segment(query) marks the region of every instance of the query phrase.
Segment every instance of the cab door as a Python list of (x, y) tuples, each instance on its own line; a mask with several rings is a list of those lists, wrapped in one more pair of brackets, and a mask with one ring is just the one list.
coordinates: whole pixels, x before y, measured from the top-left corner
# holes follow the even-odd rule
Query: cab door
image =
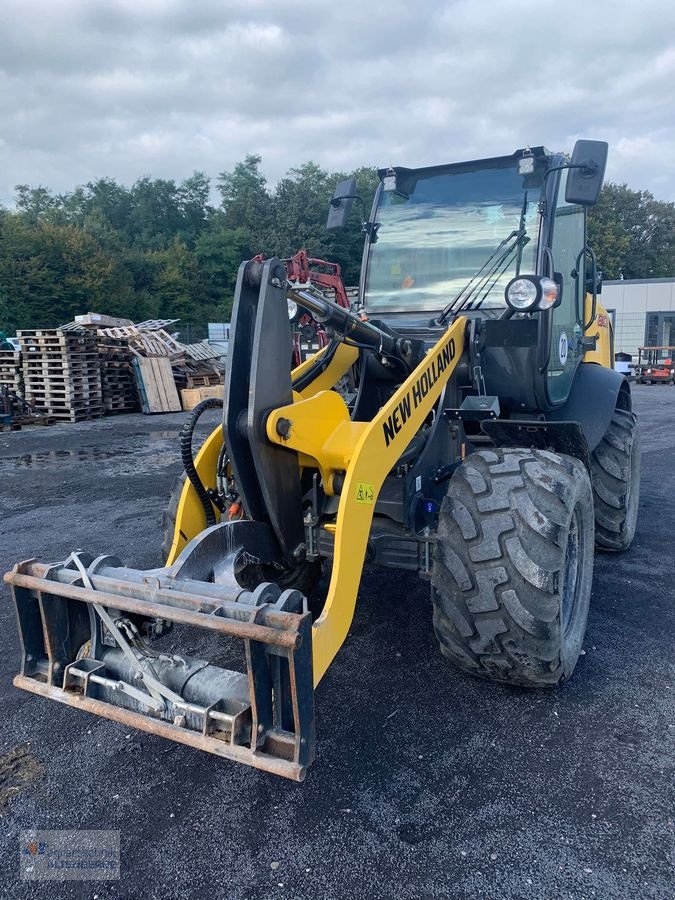
[[(562, 303), (552, 311), (550, 335), (550, 352), (547, 376), (547, 387), (549, 399), (554, 405), (558, 405), (567, 399), (577, 366), (581, 360), (583, 352), (582, 342), (583, 332), (580, 318), (583, 314), (583, 301), (576, 299), (577, 290), (585, 290), (583, 275), (585, 264), (581, 252), (585, 245), (585, 208), (581, 205), (566, 203), (565, 192), (568, 170), (562, 170), (559, 182), (552, 226), (551, 247), (554, 271), (562, 275)], [(576, 276), (577, 261), (582, 275)], [(582, 277), (582, 284), (578, 285), (578, 277)]]

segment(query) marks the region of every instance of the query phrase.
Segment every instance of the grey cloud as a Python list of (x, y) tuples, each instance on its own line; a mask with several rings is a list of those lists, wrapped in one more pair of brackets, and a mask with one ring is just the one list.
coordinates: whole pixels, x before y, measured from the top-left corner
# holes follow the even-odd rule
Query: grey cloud
[(395, 163), (412, 166), (509, 152), (528, 143), (542, 143), (554, 149), (570, 149), (576, 136), (598, 137), (611, 141), (609, 178), (652, 190), (660, 198), (675, 199), (675, 117), (672, 112), (675, 71), (675, 9), (669, 0), (630, 1), (617, 5), (518, 0), (369, 3), (345, 0), (339, 4), (301, 0), (249, 0), (242, 2), (167, 0), (22, 0), (5, 0), (0, 13), (0, 202), (10, 203), (16, 182), (43, 183), (59, 191), (104, 174), (128, 183), (145, 174), (179, 179), (200, 168), (215, 176), (250, 152), (262, 154), (264, 171), (272, 183), (290, 167), (310, 158), (331, 169)]

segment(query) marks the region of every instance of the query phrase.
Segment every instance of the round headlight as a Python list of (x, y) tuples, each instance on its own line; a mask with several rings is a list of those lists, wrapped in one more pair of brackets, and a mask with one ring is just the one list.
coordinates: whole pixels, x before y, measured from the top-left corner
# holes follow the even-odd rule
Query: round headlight
[(536, 304), (539, 297), (539, 291), (536, 283), (532, 279), (521, 277), (515, 277), (507, 286), (505, 294), (507, 303), (515, 310), (524, 311), (532, 309)]
[(651, 374), (651, 368), (647, 368), (646, 370), (646, 374)]
[(294, 321), (298, 314), (298, 306), (297, 302), (287, 297), (288, 313), (289, 321)]

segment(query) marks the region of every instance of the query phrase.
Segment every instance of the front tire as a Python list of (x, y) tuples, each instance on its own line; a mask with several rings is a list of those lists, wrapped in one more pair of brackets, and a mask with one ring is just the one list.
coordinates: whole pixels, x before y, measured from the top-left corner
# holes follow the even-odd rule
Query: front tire
[(466, 672), (516, 685), (533, 686), (557, 685), (571, 676), (582, 648), (592, 587), (594, 523), (592, 490), (588, 472), (578, 459), (545, 451), (522, 449), (494, 449), (471, 454), (453, 475), (440, 511), (432, 573), (432, 597), (434, 608), (434, 627), (443, 655)]
[(636, 529), (640, 489), (640, 462), (641, 456), (638, 421), (634, 413), (616, 409), (608, 429), (591, 456), (591, 470), (594, 498), (596, 530), (595, 537), (596, 546), (601, 550), (618, 552), (626, 550), (632, 542)]

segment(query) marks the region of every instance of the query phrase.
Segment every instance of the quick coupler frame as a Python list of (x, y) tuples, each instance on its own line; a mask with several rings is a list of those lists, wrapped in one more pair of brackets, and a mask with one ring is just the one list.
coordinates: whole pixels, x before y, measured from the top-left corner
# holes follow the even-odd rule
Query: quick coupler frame
[[(113, 556), (94, 558), (78, 552), (55, 566), (28, 559), (3, 577), (11, 587), (18, 620), (22, 654), (21, 671), (13, 680), (16, 687), (160, 736), (300, 782), (315, 754), (311, 616), (301, 593), (265, 581), (250, 591), (242, 588), (233, 575), (237, 566), (273, 565), (275, 539), (266, 524), (243, 521), (212, 526), (190, 542), (172, 566), (146, 571), (127, 569)], [(158, 651), (141, 636), (141, 625), (149, 623), (190, 625), (244, 641), (246, 673), (229, 670), (195, 658)]]

